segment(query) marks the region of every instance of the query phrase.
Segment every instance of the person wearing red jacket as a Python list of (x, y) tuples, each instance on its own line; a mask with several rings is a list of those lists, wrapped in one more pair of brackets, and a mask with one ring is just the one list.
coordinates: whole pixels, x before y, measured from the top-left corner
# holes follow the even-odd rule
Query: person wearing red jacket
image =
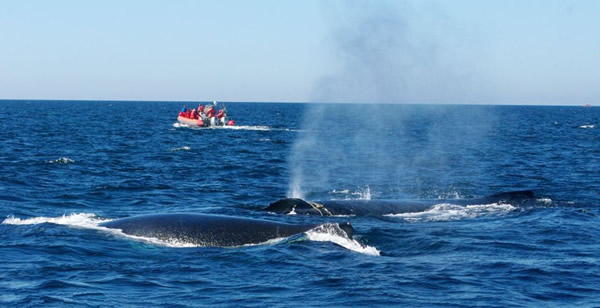
[(213, 108), (213, 107), (209, 105), (205, 110), (207, 116), (210, 118), (214, 117), (216, 112), (215, 108)]

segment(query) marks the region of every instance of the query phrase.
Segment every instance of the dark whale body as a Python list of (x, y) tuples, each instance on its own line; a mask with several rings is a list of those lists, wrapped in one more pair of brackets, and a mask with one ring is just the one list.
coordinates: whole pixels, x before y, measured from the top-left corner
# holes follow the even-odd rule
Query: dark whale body
[(296, 198), (284, 198), (272, 203), (264, 210), (270, 212), (287, 214), (291, 213), (311, 215), (329, 216), (338, 215), (371, 216), (379, 216), (383, 215), (422, 212), (427, 210), (437, 204), (444, 203), (466, 206), (469, 205), (499, 203), (504, 203), (514, 205), (520, 205), (536, 200), (533, 191), (529, 190), (499, 193), (484, 198), (455, 200), (426, 200), (422, 201), (406, 200), (346, 200), (314, 201), (307, 201)]
[[(313, 229), (320, 225), (300, 225), (281, 223), (269, 221), (228, 216), (201, 214), (189, 214), (157, 214), (137, 216), (113, 220), (99, 225), (107, 228), (120, 229), (123, 233), (135, 236), (155, 238), (164, 241), (176, 241), (201, 246), (235, 247), (250, 244), (259, 244), (274, 239), (287, 237)], [(337, 225), (351, 238), (353, 230), (349, 223)]]

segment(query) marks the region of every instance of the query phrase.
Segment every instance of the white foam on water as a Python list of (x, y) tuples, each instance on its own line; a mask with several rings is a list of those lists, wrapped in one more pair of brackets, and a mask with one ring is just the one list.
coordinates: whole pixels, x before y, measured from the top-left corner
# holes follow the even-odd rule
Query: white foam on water
[(95, 214), (87, 213), (75, 213), (73, 214), (65, 215), (58, 217), (35, 217), (26, 219), (22, 219), (10, 216), (3, 221), (2, 224), (17, 225), (33, 225), (38, 224), (49, 223), (61, 225), (66, 225), (75, 227), (88, 228), (103, 228), (98, 226), (101, 223), (106, 222), (111, 220), (105, 220), (97, 218)]
[(67, 157), (61, 157), (61, 158), (54, 160), (48, 161), (48, 163), (53, 164), (57, 163), (60, 164), (65, 164), (74, 163), (75, 161)]
[[(261, 131), (277, 131), (298, 132), (302, 131), (297, 129), (281, 128), (272, 128), (268, 126), (258, 125), (239, 125), (227, 126), (229, 125), (221, 126), (215, 126), (203, 127), (186, 125), (185, 123), (176, 122), (171, 125), (175, 128), (185, 128), (207, 130), (217, 130), (221, 129), (234, 130), (238, 130)], [(261, 140), (262, 141), (269, 141), (267, 140)]]
[(335, 189), (329, 193), (334, 194), (349, 194), (350, 192), (350, 190), (348, 189), (339, 190), (339, 191)]
[(182, 151), (187, 151), (191, 150), (191, 147), (187, 146), (183, 146), (183, 147), (174, 148), (170, 149), (171, 152)]
[(448, 191), (450, 192), (445, 192), (438, 195), (437, 198), (439, 200), (458, 199), (465, 199), (465, 197), (458, 192), (456, 191)]
[(360, 188), (356, 191), (351, 191), (348, 189), (337, 190), (335, 189), (329, 192), (330, 194), (345, 195), (344, 200), (371, 200), (372, 196), (372, 193), (369, 186), (367, 185), (366, 187)]
[(266, 126), (253, 126), (235, 125), (233, 126), (214, 126), (206, 127), (206, 129), (222, 129), (239, 130), (243, 130), (262, 131), (268, 131), (272, 130), (270, 127)]
[(552, 199), (548, 198), (539, 198), (535, 200), (538, 202), (539, 202), (543, 203), (547, 205), (552, 204)]
[(248, 247), (264, 245), (274, 245), (279, 243), (288, 239), (288, 237), (281, 237), (279, 238), (271, 239), (261, 243), (247, 244), (240, 246), (241, 247)]
[(363, 254), (375, 256), (380, 256), (380, 251), (373, 247), (366, 245), (364, 245), (353, 239), (349, 238), (345, 232), (336, 224), (323, 224), (305, 232), (309, 240), (321, 242), (331, 242), (347, 249)]
[(364, 200), (371, 200), (371, 195), (372, 197), (371, 191), (369, 186), (366, 186), (362, 191), (356, 192), (359, 198), (357, 199)]
[(117, 236), (124, 237), (157, 245), (172, 247), (197, 247), (197, 245), (192, 244), (175, 239), (170, 239), (165, 241), (155, 238), (130, 235), (124, 233), (119, 229), (108, 228), (100, 226), (101, 223), (110, 221), (113, 219), (104, 219), (98, 218), (94, 213), (72, 213), (74, 214), (65, 215), (58, 217), (36, 217), (25, 219), (16, 218), (11, 216), (5, 219), (1, 224), (18, 225), (33, 225), (46, 223), (50, 223), (60, 225), (65, 225), (70, 227), (79, 228), (99, 230), (105, 232), (110, 233)]
[(593, 128), (595, 127), (595, 125), (587, 124), (589, 125), (582, 125), (578, 127), (581, 128), (586, 129)]
[(513, 211), (517, 208), (509, 204), (492, 203), (488, 204), (462, 206), (443, 203), (435, 205), (431, 208), (422, 212), (384, 215), (390, 217), (398, 217), (411, 222), (430, 221), (448, 221), (474, 218), (482, 216), (495, 215), (502, 215)]

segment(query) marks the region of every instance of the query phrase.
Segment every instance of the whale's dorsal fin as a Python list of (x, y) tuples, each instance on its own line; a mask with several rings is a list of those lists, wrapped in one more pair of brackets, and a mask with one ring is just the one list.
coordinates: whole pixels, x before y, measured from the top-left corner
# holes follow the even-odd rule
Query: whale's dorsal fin
[(345, 223), (340, 223), (338, 224), (340, 228), (341, 229), (345, 232), (350, 239), (352, 239), (353, 238), (354, 230), (352, 226), (349, 222), (343, 222)]

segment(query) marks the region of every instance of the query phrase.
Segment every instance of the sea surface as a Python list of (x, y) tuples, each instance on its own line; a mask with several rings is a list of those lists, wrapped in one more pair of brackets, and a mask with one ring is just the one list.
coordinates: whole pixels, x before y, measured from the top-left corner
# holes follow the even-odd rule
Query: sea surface
[[(229, 114), (238, 127), (193, 129), (176, 123), (177, 113), (184, 103), (194, 108), (199, 102), (0, 101), (0, 307), (246, 306), (430, 306), (453, 307), (493, 306), (600, 307), (600, 108), (568, 106), (402, 105), (226, 103)], [(157, 213), (207, 213), (291, 223), (350, 222), (355, 230), (354, 240), (310, 232), (263, 244), (238, 247), (202, 247), (130, 237), (98, 226), (102, 222), (124, 217)], [(424, 212), (376, 217), (325, 217), (273, 214), (260, 209), (283, 197), (300, 197), (310, 200), (357, 199), (440, 200), (435, 206)], [(477, 198), (503, 191), (533, 189), (539, 202), (534, 207), (492, 203), (464, 207), (450, 205), (447, 200)]]

